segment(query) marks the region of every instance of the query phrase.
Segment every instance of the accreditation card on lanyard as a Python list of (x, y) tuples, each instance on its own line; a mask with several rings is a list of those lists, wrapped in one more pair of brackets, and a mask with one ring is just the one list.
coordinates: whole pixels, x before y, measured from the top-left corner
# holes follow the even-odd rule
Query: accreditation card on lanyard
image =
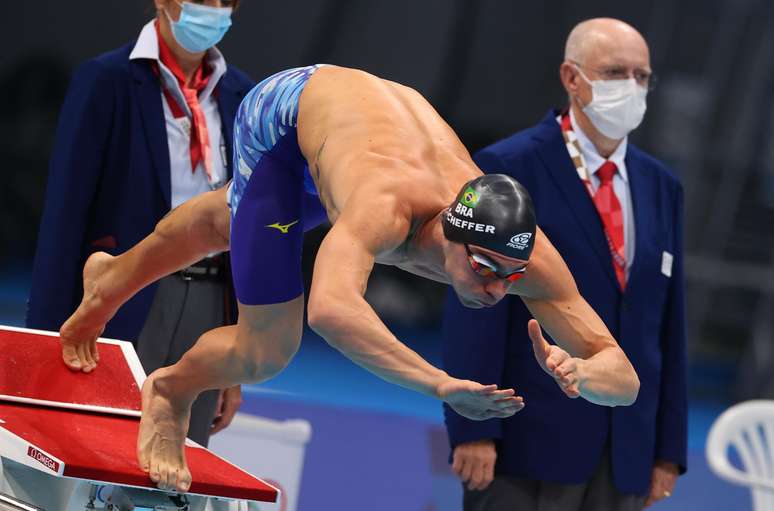
[[(562, 134), (569, 154), (581, 180), (584, 184), (593, 203), (594, 194), (588, 169), (585, 164), (578, 139), (573, 129), (570, 117), (569, 112), (565, 112), (556, 118), (560, 125)], [(624, 255), (619, 253), (615, 248), (607, 229), (603, 223), (603, 229), (610, 253), (616, 265), (625, 270), (626, 266), (626, 261)]]

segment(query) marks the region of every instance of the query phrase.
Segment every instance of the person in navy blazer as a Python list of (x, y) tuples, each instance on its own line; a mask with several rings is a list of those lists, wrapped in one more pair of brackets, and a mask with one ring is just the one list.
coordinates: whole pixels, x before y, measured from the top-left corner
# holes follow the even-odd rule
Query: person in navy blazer
[[(211, 0), (179, 3), (173, 0), (155, 0), (158, 17), (146, 25), (136, 41), (86, 62), (75, 72), (60, 113), (52, 155), (44, 209), (35, 257), (26, 323), (28, 327), (56, 331), (75, 310), (82, 296), (82, 271), (85, 260), (96, 250), (119, 255), (143, 239), (172, 207), (198, 193), (223, 184), (232, 176), (231, 152), (233, 124), (237, 107), (255, 83), (238, 69), (228, 65), (214, 45), (231, 23), (231, 12), (237, 0)], [(159, 361), (143, 360), (142, 346), (137, 346), (148, 372), (180, 348), (171, 344), (182, 342), (149, 320), (153, 306), (177, 301), (180, 309), (185, 301), (156, 294), (163, 282), (140, 291), (107, 323), (103, 336), (136, 342), (145, 329), (149, 346), (156, 342)], [(221, 267), (224, 283), (212, 284), (215, 294), (212, 300), (225, 312), (223, 286), (228, 287), (227, 268)], [(238, 386), (226, 394), (227, 421), (238, 406), (240, 397)], [(198, 101), (188, 104), (182, 92), (198, 79)], [(196, 440), (205, 444), (212, 424), (212, 416)], [(214, 412), (217, 391), (209, 406)], [(191, 344), (199, 336), (189, 332)], [(168, 286), (187, 286), (169, 281)], [(186, 308), (195, 296), (186, 298)], [(206, 330), (221, 325), (204, 325)], [(155, 316), (167, 314), (160, 309)], [(197, 131), (195, 120), (203, 130)]]
[[(511, 419), (476, 422), (465, 419), (447, 408), (444, 412), (452, 450), (453, 468), (465, 485), (464, 506), (466, 511), (533, 510), (636, 510), (671, 495), (678, 473), (685, 472), (687, 433), (686, 361), (682, 235), (682, 186), (665, 165), (628, 142), (625, 135), (639, 124), (645, 110), (645, 95), (651, 79), (647, 44), (635, 29), (618, 20), (596, 19), (579, 24), (570, 35), (560, 76), (570, 99), (570, 111), (550, 111), (540, 123), (483, 149), (473, 158), (485, 172), (507, 173), (522, 183), (533, 197), (538, 223), (568, 265), (583, 296), (598, 313), (631, 360), (641, 381), (638, 399), (631, 407), (607, 408), (567, 397), (536, 363), (526, 328), (530, 315), (520, 299), (510, 296), (492, 309), (466, 310), (449, 292), (444, 317), (444, 365), (451, 375), (515, 389), (525, 398), (526, 407)], [(602, 219), (573, 159), (563, 134), (562, 119), (576, 134), (584, 160), (593, 173), (591, 160), (619, 162), (613, 185), (624, 211), (626, 264), (623, 291)], [(590, 179), (600, 191), (601, 179), (594, 174)]]

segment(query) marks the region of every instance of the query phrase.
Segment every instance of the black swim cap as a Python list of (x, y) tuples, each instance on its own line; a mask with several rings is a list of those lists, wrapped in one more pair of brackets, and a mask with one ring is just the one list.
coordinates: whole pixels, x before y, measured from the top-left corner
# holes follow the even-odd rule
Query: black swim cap
[(488, 174), (469, 181), (461, 189), (456, 199), (442, 216), (443, 233), (449, 241), (480, 246), (494, 251), (507, 257), (528, 260), (534, 247), (536, 224), (534, 208), (530, 195), (520, 183), (511, 177), (503, 174)]

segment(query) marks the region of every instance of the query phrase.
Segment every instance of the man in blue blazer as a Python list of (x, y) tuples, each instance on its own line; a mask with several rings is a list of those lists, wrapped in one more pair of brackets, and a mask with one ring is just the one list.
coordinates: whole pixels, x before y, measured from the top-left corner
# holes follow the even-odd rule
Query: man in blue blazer
[[(82, 295), (82, 268), (90, 253), (100, 250), (116, 255), (122, 253), (148, 235), (171, 208), (197, 194), (225, 184), (232, 175), (231, 151), (234, 118), (240, 101), (255, 83), (239, 70), (228, 65), (215, 45), (229, 28), (234, 0), (211, 0), (206, 5), (168, 0), (155, 0), (159, 16), (147, 24), (136, 41), (84, 63), (74, 74), (60, 116), (51, 160), (45, 207), (39, 234), (28, 307), (27, 327), (57, 331), (79, 303)], [(176, 361), (200, 333), (196, 329), (209, 330), (228, 321), (229, 272), (221, 260), (209, 259), (185, 273), (144, 289), (122, 307), (106, 327), (103, 335), (134, 342), (147, 373)], [(191, 437), (203, 444), (209, 435), (218, 396), (216, 391), (205, 408), (210, 420), (192, 421)], [(229, 399), (238, 405), (238, 386)]]
[(525, 399), (526, 407), (511, 419), (470, 422), (446, 408), (446, 422), (452, 448), (453, 469), (465, 484), (465, 511), (536, 510), (637, 510), (671, 494), (678, 474), (686, 469), (687, 419), (681, 185), (663, 164), (627, 142), (627, 134), (641, 122), (651, 78), (648, 46), (636, 30), (619, 20), (597, 19), (580, 23), (569, 36), (560, 75), (571, 104), (567, 111), (551, 111), (539, 124), (480, 151), (474, 158), (483, 171), (508, 173), (522, 183), (533, 197), (538, 223), (566, 261), (583, 296), (599, 314), (631, 360), (642, 383), (637, 401), (630, 407), (609, 408), (567, 398), (536, 363), (526, 328), (530, 315), (520, 300), (512, 296), (490, 309), (471, 310), (461, 306), (450, 292), (444, 318), (444, 368), (452, 375), (516, 389)]

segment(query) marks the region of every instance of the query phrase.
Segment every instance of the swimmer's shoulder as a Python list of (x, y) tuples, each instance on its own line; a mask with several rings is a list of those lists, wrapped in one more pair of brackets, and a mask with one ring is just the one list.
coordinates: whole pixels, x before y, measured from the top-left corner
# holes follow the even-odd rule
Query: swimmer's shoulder
[(414, 187), (408, 186), (399, 180), (389, 179), (370, 179), (353, 187), (343, 204), (342, 215), (348, 210), (346, 216), (362, 219), (373, 225), (380, 225), (384, 228), (389, 225), (393, 228), (407, 232), (426, 208), (421, 208), (421, 198), (423, 194)]

